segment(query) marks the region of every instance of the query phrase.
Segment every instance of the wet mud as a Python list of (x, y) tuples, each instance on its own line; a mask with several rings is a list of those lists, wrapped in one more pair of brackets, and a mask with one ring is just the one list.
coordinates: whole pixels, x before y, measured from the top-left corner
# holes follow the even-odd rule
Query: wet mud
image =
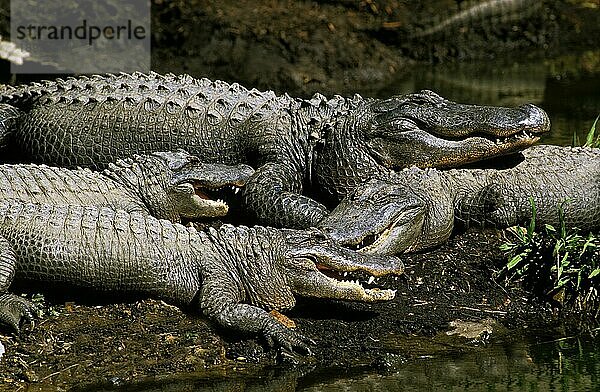
[(325, 0), (315, 1), (226, 1), (201, 0), (191, 1), (155, 1), (153, 5), (153, 41), (152, 68), (160, 72), (187, 73), (196, 76), (240, 82), (244, 85), (304, 97), (314, 93), (351, 95), (357, 93), (373, 97), (415, 67), (419, 68), (422, 64), (463, 62), (472, 60), (512, 63), (532, 59), (539, 63), (544, 59), (600, 47), (598, 40), (600, 9), (590, 2), (553, 0), (517, 3), (527, 4), (511, 14), (482, 16), (449, 26), (427, 36), (419, 36), (423, 31), (431, 28), (483, 1), (430, 0), (419, 2), (399, 0), (338, 1)]

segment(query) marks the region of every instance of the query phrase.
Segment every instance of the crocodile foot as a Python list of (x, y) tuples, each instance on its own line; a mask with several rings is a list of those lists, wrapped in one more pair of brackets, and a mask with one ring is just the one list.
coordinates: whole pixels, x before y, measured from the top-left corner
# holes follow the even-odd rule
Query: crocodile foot
[(296, 351), (293, 349), (299, 349), (305, 354), (312, 355), (311, 346), (316, 346), (316, 341), (306, 337), (301, 334), (286, 327), (277, 322), (269, 325), (264, 331), (264, 335), (270, 347), (277, 345), (291, 352)]
[(18, 334), (23, 323), (28, 323), (33, 327), (35, 318), (37, 314), (37, 308), (33, 303), (26, 299), (16, 295), (8, 293), (0, 295), (0, 323), (7, 325)]

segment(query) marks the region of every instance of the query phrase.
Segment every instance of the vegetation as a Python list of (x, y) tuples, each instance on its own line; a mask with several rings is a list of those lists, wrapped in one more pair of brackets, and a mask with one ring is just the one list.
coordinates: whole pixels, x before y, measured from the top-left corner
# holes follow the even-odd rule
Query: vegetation
[[(529, 290), (569, 310), (576, 310), (596, 318), (600, 317), (600, 236), (594, 233), (584, 234), (577, 229), (567, 230), (564, 221), (564, 204), (571, 202), (567, 199), (559, 207), (559, 227), (545, 225), (540, 229), (536, 224), (536, 205), (531, 197), (532, 218), (527, 228), (516, 226), (508, 229), (509, 239), (500, 247), (508, 256), (508, 261), (499, 274), (508, 280), (520, 282)], [(598, 117), (587, 134), (585, 146), (600, 147), (600, 135), (595, 136)]]
[[(595, 120), (587, 134), (585, 143), (584, 144), (585, 147), (591, 147), (600, 148), (600, 131), (596, 136), (596, 128), (599, 118), (600, 120), (600, 114)], [(572, 141), (571, 146), (579, 146), (580, 144), (579, 138), (576, 132), (573, 133)]]
[(560, 209), (560, 227), (556, 228), (550, 225), (544, 225), (543, 229), (536, 231), (535, 214), (535, 203), (531, 200), (534, 215), (528, 228), (518, 227), (513, 227), (508, 230), (512, 239), (504, 243), (500, 248), (509, 255), (508, 262), (500, 273), (510, 281), (519, 281), (528, 289), (534, 293), (545, 297), (556, 304), (567, 307), (572, 310), (577, 310), (592, 314), (595, 319), (600, 315), (600, 237), (592, 233), (584, 235), (577, 230), (567, 230), (564, 223), (563, 214), (564, 201)]

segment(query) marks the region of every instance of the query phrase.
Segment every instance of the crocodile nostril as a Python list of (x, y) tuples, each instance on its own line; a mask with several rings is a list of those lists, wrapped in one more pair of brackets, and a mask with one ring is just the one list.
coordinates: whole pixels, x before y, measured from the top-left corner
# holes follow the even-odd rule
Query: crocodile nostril
[(550, 120), (547, 114), (544, 110), (537, 106), (532, 104), (525, 104), (520, 106), (520, 109), (526, 112), (527, 118), (523, 120), (524, 125), (528, 125), (532, 131), (535, 131), (535, 133), (544, 133), (549, 131), (551, 126)]

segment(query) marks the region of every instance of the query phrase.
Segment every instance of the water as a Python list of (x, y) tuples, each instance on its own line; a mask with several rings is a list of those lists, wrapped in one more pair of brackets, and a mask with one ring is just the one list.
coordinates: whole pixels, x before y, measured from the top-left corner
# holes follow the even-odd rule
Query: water
[(536, 341), (528, 338), (507, 344), (494, 345), (485, 349), (477, 349), (461, 356), (423, 359), (406, 364), (394, 372), (387, 374), (368, 374), (335, 379), (324, 380), (304, 381), (307, 385), (300, 384), (299, 391), (474, 391), (594, 391), (600, 389), (600, 338), (582, 337), (547, 341)]
[(226, 378), (195, 378), (191, 376), (143, 382), (135, 385), (86, 387), (81, 390), (108, 391), (191, 391), (195, 390), (212, 391), (302, 391), (306, 392), (373, 391), (400, 391), (404, 392), (421, 391), (528, 391), (532, 392), (561, 391), (596, 391), (600, 389), (600, 336), (588, 336), (564, 338), (556, 340), (536, 337), (519, 337), (509, 342), (474, 348), (465, 354), (400, 361), (385, 372), (361, 371), (346, 369), (323, 369), (309, 370), (298, 368), (286, 368), (270, 369), (259, 375), (245, 376), (241, 374)]

